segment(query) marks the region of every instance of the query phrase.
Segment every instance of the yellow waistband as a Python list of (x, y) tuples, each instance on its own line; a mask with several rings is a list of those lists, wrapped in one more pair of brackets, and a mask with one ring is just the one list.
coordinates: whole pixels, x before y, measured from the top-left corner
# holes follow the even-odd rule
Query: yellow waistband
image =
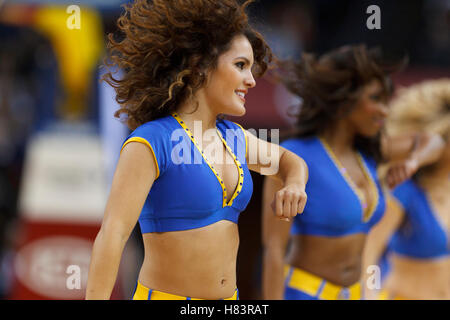
[(310, 273), (300, 269), (286, 265), (285, 268), (285, 278), (289, 287), (302, 291), (309, 295), (316, 297), (323, 300), (361, 300), (361, 287), (359, 282), (349, 287), (338, 286)]
[[(150, 289), (142, 285), (138, 280), (135, 292), (133, 296), (132, 300), (204, 300), (206, 299), (201, 299), (182, 296), (176, 295), (155, 290)], [(238, 289), (236, 289), (232, 297), (224, 299), (222, 300), (238, 300)]]
[(401, 295), (397, 295), (390, 292), (385, 288), (381, 290), (378, 296), (378, 300), (413, 300)]

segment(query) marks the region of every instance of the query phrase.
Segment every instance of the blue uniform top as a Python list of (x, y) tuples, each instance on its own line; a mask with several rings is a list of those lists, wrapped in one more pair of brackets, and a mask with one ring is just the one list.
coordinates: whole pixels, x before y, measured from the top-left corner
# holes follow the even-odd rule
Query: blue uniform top
[(361, 192), (356, 187), (327, 144), (318, 137), (295, 138), (284, 141), (281, 145), (304, 159), (309, 169), (309, 179), (305, 189), (308, 199), (303, 214), (295, 216), (290, 234), (303, 234), (325, 236), (340, 236), (358, 233), (367, 233), (373, 225), (380, 220), (385, 210), (385, 203), (384, 196), (377, 177), (375, 161), (366, 155), (358, 153), (358, 159), (370, 184), (370, 191), (374, 202), (367, 207), (363, 204)]
[(408, 180), (395, 188), (393, 193), (394, 197), (398, 200), (404, 210), (405, 216), (401, 225), (392, 238), (390, 244), (389, 249), (399, 254), (416, 258), (434, 258), (449, 255), (449, 237), (445, 229), (444, 224), (440, 222), (440, 218), (433, 208), (432, 204), (427, 197), (426, 192), (417, 184), (412, 180)]
[(194, 138), (193, 134), (177, 114), (172, 115), (157, 119), (146, 123), (135, 129), (125, 141), (122, 148), (128, 143), (134, 141), (144, 143), (152, 150), (157, 166), (157, 176), (145, 202), (139, 218), (139, 222), (142, 233), (176, 231), (199, 228), (209, 225), (221, 220), (227, 220), (237, 223), (239, 215), (246, 207), (251, 197), (253, 189), (252, 179), (246, 163), (247, 142), (245, 134), (241, 126), (233, 122), (222, 119), (216, 121), (216, 128), (222, 141), (234, 160), (239, 176), (238, 184), (235, 190), (227, 190), (222, 179), (207, 158), (208, 152), (201, 147)]

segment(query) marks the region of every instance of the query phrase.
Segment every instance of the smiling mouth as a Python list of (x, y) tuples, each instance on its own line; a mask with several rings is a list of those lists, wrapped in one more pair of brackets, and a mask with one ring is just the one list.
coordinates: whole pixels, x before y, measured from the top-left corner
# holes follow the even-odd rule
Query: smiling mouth
[(244, 92), (236, 91), (235, 90), (236, 95), (244, 102), (245, 102), (245, 94)]

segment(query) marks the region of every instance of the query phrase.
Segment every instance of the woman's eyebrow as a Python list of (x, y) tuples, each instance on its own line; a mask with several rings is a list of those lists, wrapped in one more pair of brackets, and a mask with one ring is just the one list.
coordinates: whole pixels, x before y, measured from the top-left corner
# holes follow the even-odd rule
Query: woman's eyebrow
[(245, 60), (246, 63), (250, 65), (251, 65), (250, 61), (247, 57), (241, 56), (240, 56), (236, 58), (236, 60), (241, 59)]

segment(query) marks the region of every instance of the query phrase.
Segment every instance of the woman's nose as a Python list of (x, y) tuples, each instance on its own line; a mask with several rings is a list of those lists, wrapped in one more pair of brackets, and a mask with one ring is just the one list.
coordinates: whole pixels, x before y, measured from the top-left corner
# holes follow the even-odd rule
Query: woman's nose
[(252, 73), (250, 72), (249, 76), (247, 77), (246, 78), (244, 84), (245, 82), (245, 84), (248, 88), (252, 88), (256, 86), (256, 82), (254, 78)]
[(380, 109), (380, 113), (385, 119), (388, 116), (389, 112), (389, 110), (387, 104), (383, 104), (385, 103), (381, 104)]

